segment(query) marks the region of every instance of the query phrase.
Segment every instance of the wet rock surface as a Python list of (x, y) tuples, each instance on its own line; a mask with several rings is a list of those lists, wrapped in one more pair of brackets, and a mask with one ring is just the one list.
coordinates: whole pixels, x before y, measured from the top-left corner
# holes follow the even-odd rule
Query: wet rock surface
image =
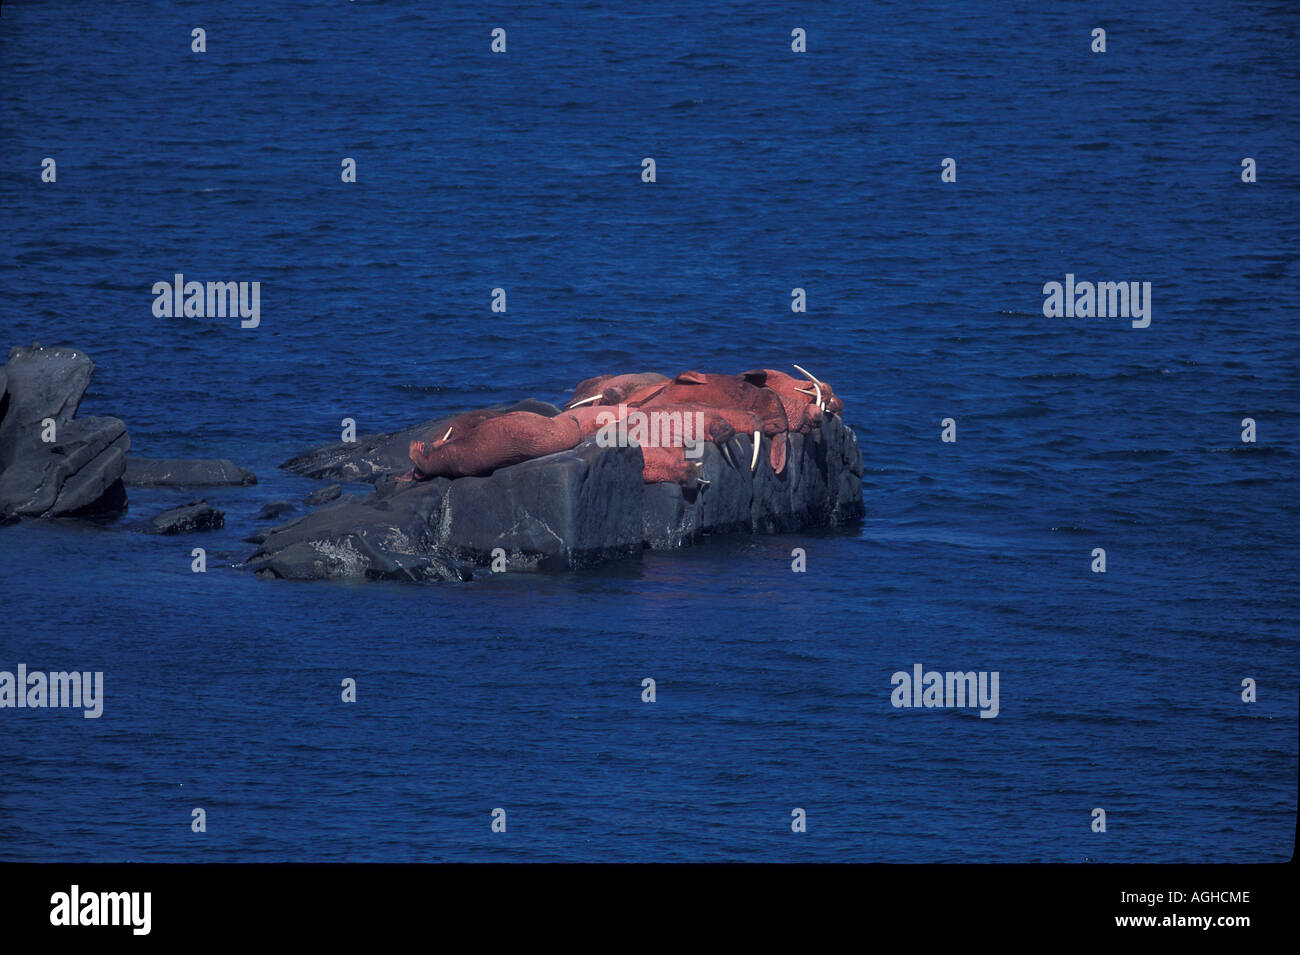
[(197, 500), (185, 505), (169, 509), (153, 517), (145, 528), (146, 533), (161, 535), (173, 535), (221, 529), (224, 525), (224, 514), (203, 500)]

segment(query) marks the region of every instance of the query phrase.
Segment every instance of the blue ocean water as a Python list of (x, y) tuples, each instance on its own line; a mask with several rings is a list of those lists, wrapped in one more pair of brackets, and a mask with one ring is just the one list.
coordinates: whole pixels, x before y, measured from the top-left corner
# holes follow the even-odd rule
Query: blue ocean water
[[(0, 859), (75, 861), (938, 861), (1265, 862), (1293, 855), (1297, 788), (1297, 502), (1296, 171), (1299, 11), (1289, 2), (748, 4), (338, 3), (5, 3), (0, 21), (0, 345), (69, 344), (88, 350), (98, 367), (81, 413), (121, 416), (144, 457), (230, 457), (258, 471), (258, 487), (203, 492), (228, 514), (226, 530), (195, 540), (146, 537), (142, 520), (193, 492), (133, 490), (129, 515), (112, 524), (26, 522), (0, 530), (0, 668), (103, 670), (106, 700), (100, 720), (51, 709), (0, 712)], [(571, 575), (482, 576), (465, 586), (262, 582), (238, 567), (261, 505), (316, 486), (275, 469), (290, 454), (337, 439), (344, 416), (369, 433), (525, 395), (556, 401), (594, 373), (788, 367), (794, 361), (833, 383), (863, 449), (865, 522), (837, 532), (726, 540)], [(261, 323), (153, 317), (151, 286), (179, 272), (198, 280), (261, 281)], [(893, 708), (891, 674), (924, 668), (999, 671), (1001, 713)], [(1152, 282), (1152, 322), (1043, 317), (1043, 283), (1086, 280)], [(209, 573), (189, 573), (189, 548), (208, 547)], [(489, 52), (493, 27), (507, 29), (507, 53)], [(340, 182), (341, 158), (357, 160), (357, 183)], [(807, 549), (808, 573), (791, 573), (793, 547)], [(1258, 161), (1258, 183), (1241, 182), (1242, 158)], [(507, 289), (508, 312), (490, 311), (492, 288)], [(1105, 54), (1089, 51), (1093, 27), (1108, 31)], [(807, 290), (808, 312), (791, 313), (792, 288)], [(206, 29), (207, 53), (190, 52), (192, 28)], [(793, 28), (807, 30), (808, 53), (791, 53)], [(507, 809), (507, 833), (489, 830), (493, 808)], [(57, 159), (57, 183), (39, 180), (45, 156)], [(957, 182), (940, 182), (943, 158), (957, 159)], [(1242, 443), (1242, 418), (1257, 420), (1258, 442)], [(1106, 548), (1107, 573), (1090, 572), (1094, 547)], [(807, 833), (790, 831), (794, 807), (807, 810)], [(344, 678), (357, 680), (357, 703), (340, 702)], [(957, 443), (940, 441), (942, 419), (957, 421)], [(641, 182), (642, 158), (656, 159), (657, 182)], [(1241, 702), (1244, 678), (1258, 681), (1258, 702)], [(641, 702), (643, 678), (657, 680), (657, 702)]]

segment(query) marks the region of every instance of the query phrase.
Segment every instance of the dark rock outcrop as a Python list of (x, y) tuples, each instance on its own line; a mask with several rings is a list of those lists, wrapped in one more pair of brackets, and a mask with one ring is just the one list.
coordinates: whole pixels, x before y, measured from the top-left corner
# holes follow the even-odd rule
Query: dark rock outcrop
[(127, 504), (122, 478), (129, 440), (124, 423), (113, 417), (74, 418), (94, 370), (94, 362), (76, 348), (45, 348), (37, 344), (12, 349), (0, 383), (0, 513), (38, 517), (77, 516), (121, 511)]
[(148, 459), (127, 456), (123, 480), (127, 486), (160, 487), (247, 486), (257, 484), (257, 479), (253, 472), (227, 459), (210, 460), (200, 459)]
[[(412, 427), (394, 432), (358, 437), (357, 442), (332, 444), (303, 453), (281, 464), (281, 468), (313, 479), (373, 482), (383, 475), (410, 470), (409, 447), (411, 440), (422, 440), (440, 436), (456, 413)], [(551, 417), (559, 413), (559, 409), (548, 403), (530, 399), (510, 404), (492, 406), (492, 410), (503, 412), (526, 411)]]
[(576, 448), (500, 470), (489, 476), (399, 484), (388, 480), (367, 498), (349, 495), (336, 504), (272, 530), (249, 563), (255, 570), (282, 577), (372, 577), (420, 579), (464, 579), (468, 565), (489, 566), (498, 547), (508, 569), (566, 569), (639, 553), (643, 545), (640, 501), (642, 492), (641, 457), (638, 448), (601, 448), (591, 439)]
[(145, 529), (147, 533), (165, 535), (171, 535), (221, 529), (224, 525), (224, 513), (215, 509), (204, 500), (198, 500), (185, 505), (167, 510), (152, 518)]
[(753, 438), (741, 434), (729, 446), (735, 466), (727, 462), (715, 444), (703, 445), (703, 476), (710, 484), (690, 491), (673, 484), (644, 484), (639, 448), (601, 448), (593, 438), (569, 450), (501, 469), (488, 476), (398, 484), (392, 475), (405, 461), (374, 477), (375, 491), (367, 497), (348, 495), (335, 504), (276, 528), (266, 535), (248, 564), (261, 575), (299, 579), (357, 577), (396, 579), (456, 579), (462, 565), (489, 567), (499, 555), (507, 570), (569, 569), (640, 554), (643, 548), (676, 548), (711, 534), (780, 532), (845, 524), (861, 516), (861, 459), (855, 434), (835, 416), (807, 435), (790, 435), (786, 469), (778, 476), (767, 463), (769, 438), (762, 438), (757, 471), (749, 472)]
[[(434, 480), (447, 485), (434, 530), (436, 542), (460, 559), (485, 567), (491, 563), (495, 549), (502, 549), (507, 569), (572, 569), (640, 553), (643, 543), (641, 504), (643, 491), (641, 454), (638, 448), (601, 448), (591, 438), (572, 449), (501, 469), (488, 476)], [(401, 490), (392, 497), (400, 501)]]

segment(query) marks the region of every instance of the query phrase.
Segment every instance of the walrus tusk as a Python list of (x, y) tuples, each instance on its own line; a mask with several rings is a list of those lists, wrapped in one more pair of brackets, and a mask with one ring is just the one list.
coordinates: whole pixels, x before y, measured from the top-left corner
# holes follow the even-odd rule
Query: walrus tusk
[(792, 363), (792, 366), (807, 377), (811, 381), (815, 384), (820, 384), (819, 380), (805, 369), (798, 365)]
[(756, 430), (754, 433), (754, 444), (751, 462), (751, 473), (755, 470), (759, 454), (760, 440), (760, 431)]
[(815, 403), (820, 407), (822, 407), (822, 401), (820, 389), (820, 386), (815, 384), (814, 387), (815, 391), (811, 391), (798, 388), (794, 389), (795, 391), (816, 399)]
[(570, 409), (599, 400), (603, 397), (603, 394), (598, 394), (585, 399), (573, 402), (566, 406), (566, 410)]
[(718, 446), (722, 455), (730, 467), (734, 469), (736, 468), (735, 462), (731, 455), (728, 445), (724, 442)]
[(821, 410), (825, 410), (821, 396), (821, 382), (814, 376), (805, 369), (798, 365), (792, 363), (792, 366), (807, 377), (813, 383), (816, 390), (816, 403)]
[(452, 432), (453, 427), (448, 427), (447, 431), (442, 440), (445, 441), (449, 438)]

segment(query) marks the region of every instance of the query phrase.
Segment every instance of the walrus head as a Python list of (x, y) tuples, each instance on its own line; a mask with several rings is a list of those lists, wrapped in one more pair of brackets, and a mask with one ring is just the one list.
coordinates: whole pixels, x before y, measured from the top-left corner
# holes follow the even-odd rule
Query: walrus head
[(807, 378), (811, 384), (812, 388), (811, 392), (807, 389), (800, 389), (806, 394), (810, 394), (816, 404), (825, 412), (834, 414), (842, 411), (844, 406), (842, 400), (837, 397), (829, 384), (818, 379), (799, 365), (795, 364), (792, 366)]
[(811, 426), (819, 424), (825, 415), (840, 413), (844, 406), (843, 401), (836, 396), (828, 383), (817, 378), (796, 364), (795, 367), (804, 376), (800, 378), (772, 369), (759, 369), (746, 372), (741, 376), (748, 383), (775, 393), (784, 407), (791, 431), (806, 433)]
[(710, 482), (702, 477), (703, 462), (685, 459), (683, 448), (648, 446), (642, 448), (643, 462), (643, 483), (675, 483), (688, 490), (697, 490), (709, 486)]
[(617, 405), (627, 402), (630, 397), (641, 392), (651, 393), (653, 386), (668, 383), (667, 377), (657, 373), (633, 373), (617, 375), (604, 375), (589, 379), (579, 384), (572, 398), (565, 406), (567, 411), (587, 404), (604, 405)]

